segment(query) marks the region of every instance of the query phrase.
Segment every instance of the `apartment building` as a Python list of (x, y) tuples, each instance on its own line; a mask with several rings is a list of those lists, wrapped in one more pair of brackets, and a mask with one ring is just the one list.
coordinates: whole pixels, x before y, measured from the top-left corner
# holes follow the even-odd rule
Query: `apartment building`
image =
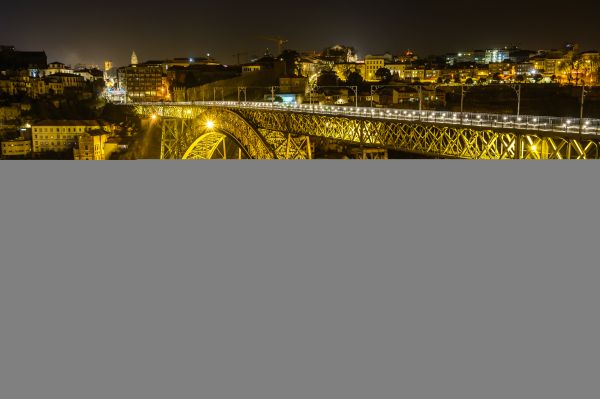
[(50, 151), (57, 152), (62, 152), (72, 150), (78, 143), (78, 138), (84, 134), (99, 130), (106, 132), (108, 134), (112, 132), (112, 127), (107, 124), (93, 120), (82, 121), (78, 120), (48, 120), (37, 123), (32, 126), (32, 150), (34, 154)]

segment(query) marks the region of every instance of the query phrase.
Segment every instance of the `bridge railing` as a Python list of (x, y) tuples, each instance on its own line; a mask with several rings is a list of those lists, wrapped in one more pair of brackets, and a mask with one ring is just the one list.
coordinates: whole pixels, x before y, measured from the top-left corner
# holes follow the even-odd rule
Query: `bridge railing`
[(249, 109), (259, 109), (338, 116), (358, 117), (387, 120), (409, 121), (466, 126), (496, 128), (506, 128), (533, 131), (553, 132), (571, 134), (600, 135), (600, 119), (539, 116), (523, 115), (519, 116), (499, 114), (460, 112), (425, 110), (420, 111), (416, 110), (328, 105), (263, 102), (211, 101), (195, 101), (193, 102), (161, 103), (145, 103), (140, 105), (189, 106), (206, 106)]

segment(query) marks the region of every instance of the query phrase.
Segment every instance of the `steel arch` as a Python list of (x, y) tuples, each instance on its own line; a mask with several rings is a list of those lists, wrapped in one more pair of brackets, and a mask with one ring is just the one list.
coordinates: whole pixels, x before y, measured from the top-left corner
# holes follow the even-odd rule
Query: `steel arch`
[(196, 159), (213, 159), (214, 154), (227, 137), (228, 138), (232, 139), (246, 156), (246, 157), (250, 157), (250, 156), (246, 148), (233, 136), (227, 132), (220, 130), (216, 130), (208, 131), (200, 135), (190, 146), (182, 157), (183, 160)]

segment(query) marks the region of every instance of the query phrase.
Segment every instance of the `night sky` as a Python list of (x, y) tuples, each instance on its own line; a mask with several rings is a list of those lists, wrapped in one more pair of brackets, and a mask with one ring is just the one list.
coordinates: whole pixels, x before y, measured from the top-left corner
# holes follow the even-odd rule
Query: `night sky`
[(387, 51), (398, 53), (407, 48), (413, 49), (421, 56), (473, 48), (502, 47), (508, 44), (518, 44), (524, 48), (557, 48), (570, 41), (580, 43), (582, 50), (600, 48), (600, 3), (589, 0), (571, 0), (558, 7), (549, 1), (531, 0), (527, 1), (477, 2), (463, 0), (389, 1), (356, 1), (308, 0), (293, 2), (268, 0), (246, 1), (237, 0), (223, 1), (182, 0), (178, 1), (99, 1), (91, 2), (67, 0), (56, 2), (32, 0), (3, 3), (0, 7), (0, 44), (14, 45), (20, 50), (45, 50), (50, 61), (61, 61), (71, 64), (82, 62), (99, 64), (106, 59), (113, 60), (117, 66), (127, 64), (132, 50), (136, 51), (140, 61), (178, 57), (200, 56), (209, 53), (225, 64), (234, 62), (233, 53), (245, 52), (249, 55), (261, 55), (267, 47), (275, 50), (276, 44), (260, 39), (261, 36), (282, 36), (289, 39), (288, 47), (299, 51), (316, 50), (338, 43), (355, 46), (360, 56)]

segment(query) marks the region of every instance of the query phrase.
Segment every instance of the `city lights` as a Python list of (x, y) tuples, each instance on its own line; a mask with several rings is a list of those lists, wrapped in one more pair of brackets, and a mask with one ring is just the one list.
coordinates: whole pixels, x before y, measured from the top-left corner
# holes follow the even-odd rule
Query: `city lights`
[[(135, 136), (141, 132), (134, 118), (144, 115), (149, 132), (159, 135), (158, 129), (174, 131), (201, 124), (201, 131), (210, 130), (214, 137), (231, 134), (233, 113), (243, 119), (261, 116), (260, 121), (250, 120), (241, 129), (246, 132), (250, 125), (265, 143), (267, 138), (261, 136), (295, 134), (308, 117), (320, 118), (318, 124), (329, 130), (351, 129), (353, 140), (388, 123), (396, 123), (396, 140), (389, 144), (410, 152), (427, 153), (437, 147), (430, 146), (420, 149), (407, 138), (399, 138), (404, 134), (414, 135), (413, 140), (431, 139), (420, 134), (424, 126), (434, 129), (436, 136), (449, 127), (448, 142), (459, 142), (451, 135), (469, 128), (479, 134), (548, 135), (559, 133), (570, 138), (578, 134), (582, 143), (552, 144), (557, 152), (573, 148), (559, 157), (600, 158), (600, 119), (597, 114), (600, 55), (598, 51), (581, 51), (575, 44), (556, 50), (527, 50), (512, 46), (500, 48), (465, 49), (442, 56), (421, 57), (414, 51), (358, 55), (352, 47), (338, 45), (308, 54), (285, 48), (288, 58), (266, 51), (263, 57), (251, 57), (241, 47), (234, 55), (238, 63), (228, 67), (204, 50), (203, 55), (145, 61), (141, 53), (131, 52), (130, 64), (119, 67), (107, 61), (105, 71), (94, 71), (94, 66), (72, 66), (57, 62), (48, 63), (44, 53), (19, 52), (6, 46), (1, 49), (11, 56), (6, 59), (19, 61), (19, 57), (35, 57), (27, 61), (28, 70), (1, 70), (0, 94), (14, 95), (18, 93), (33, 100), (40, 99), (58, 101), (67, 94), (80, 98), (94, 98), (95, 92), (88, 90), (94, 81), (98, 82), (103, 102), (109, 107), (125, 105), (137, 115), (128, 114), (114, 131), (112, 147), (119, 148), (117, 136)], [(33, 131), (41, 118), (18, 119), (16, 127), (22, 138), (29, 138), (34, 155), (51, 148), (42, 148)], [(506, 145), (499, 138), (485, 147), (458, 152), (455, 156), (483, 158), (476, 151), (496, 151), (491, 156), (516, 157), (516, 152), (499, 147)], [(565, 104), (576, 97), (579, 104), (579, 116), (570, 111), (553, 109), (544, 98), (550, 95)], [(358, 142), (376, 146), (383, 145), (388, 135), (382, 134)], [(283, 115), (296, 117), (267, 128), (261, 124)], [(266, 72), (273, 75), (264, 87), (256, 84)], [(367, 126), (357, 129), (351, 125), (357, 118)], [(481, 145), (487, 138), (468, 141), (469, 145)], [(169, 127), (173, 120), (183, 120), (182, 125)], [(350, 146), (347, 137), (339, 152)], [(174, 145), (160, 142), (165, 151)], [(273, 148), (282, 149), (282, 143), (272, 143)], [(121, 113), (116, 107), (105, 114)], [(506, 92), (511, 90), (517, 95), (511, 99)], [(233, 111), (232, 115), (220, 114), (221, 110)], [(150, 107), (142, 112), (139, 107)]]

